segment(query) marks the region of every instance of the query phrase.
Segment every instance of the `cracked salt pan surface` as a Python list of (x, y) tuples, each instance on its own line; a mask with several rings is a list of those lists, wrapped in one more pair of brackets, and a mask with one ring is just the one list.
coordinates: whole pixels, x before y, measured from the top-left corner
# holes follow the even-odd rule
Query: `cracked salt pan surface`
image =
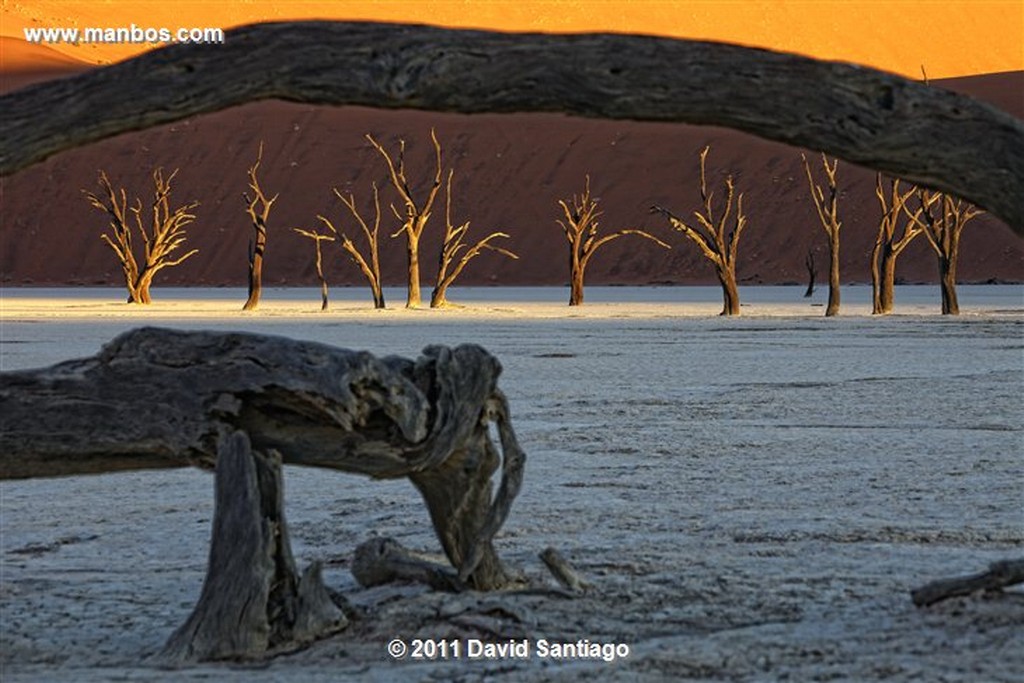
[[(713, 290), (704, 303), (590, 303), (572, 319), (562, 306), (493, 295), (460, 312), (376, 312), (353, 307), (322, 316), (307, 314), (292, 301), (270, 302), (266, 316), (235, 313), (243, 298), (228, 305), (175, 303), (138, 315), (112, 306), (110, 316), (66, 318), (60, 300), (32, 311), (4, 292), (3, 369), (37, 366), (91, 353), (115, 334), (140, 323), (260, 331), (409, 356), (428, 343), (480, 342), (501, 359), (515, 426), (528, 455), (525, 485), (497, 542), (500, 556), (539, 582), (548, 580), (536, 554), (550, 544), (560, 549), (595, 588), (575, 601), (535, 595), (450, 596), (408, 586), (359, 590), (347, 570), (353, 548), (370, 534), (392, 535), (409, 547), (438, 552), (423, 505), (411, 485), (295, 468), (285, 470), (286, 503), (297, 561), (325, 560), (325, 580), (368, 614), (343, 634), (262, 665), (204, 664), (176, 673), (150, 667), (144, 661), (188, 615), (202, 585), (212, 511), (212, 476), (192, 469), (0, 483), (0, 610), (0, 662), (4, 680), (383, 680), (590, 680), (887, 680), (1012, 681), (1024, 670), (1024, 593), (957, 599), (923, 610), (912, 607), (908, 590), (932, 579), (976, 572), (995, 559), (1024, 556), (1024, 298), (1020, 287), (980, 292), (958, 320), (914, 308), (887, 320), (857, 314), (859, 291), (851, 292), (853, 314), (826, 321), (802, 304), (760, 299), (747, 319), (719, 320)], [(391, 637), (600, 639), (630, 643), (632, 656), (620, 661), (392, 662), (383, 648)]]

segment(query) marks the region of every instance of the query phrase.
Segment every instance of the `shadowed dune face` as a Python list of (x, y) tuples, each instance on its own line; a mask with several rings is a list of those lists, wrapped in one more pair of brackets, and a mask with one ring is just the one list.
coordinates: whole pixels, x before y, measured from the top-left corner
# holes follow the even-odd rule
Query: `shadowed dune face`
[(95, 67), (43, 45), (31, 44), (21, 39), (0, 35), (0, 95), (32, 84), (75, 74)]
[[(712, 187), (720, 186), (726, 172), (733, 173), (750, 221), (740, 246), (737, 273), (742, 283), (804, 282), (806, 252), (815, 251), (822, 281), (827, 261), (827, 242), (815, 215), (796, 149), (725, 129), (672, 124), (585, 120), (547, 114), (465, 116), (424, 112), (318, 107), (270, 101), (253, 104), (121, 136), (62, 154), (2, 181), (0, 276), (5, 284), (121, 284), (118, 263), (99, 237), (107, 221), (82, 199), (81, 188), (94, 189), (100, 168), (132, 195), (149, 195), (148, 179), (153, 167), (181, 168), (174, 187), (175, 202), (200, 201), (196, 222), (189, 229), (189, 244), (201, 252), (181, 266), (163, 271), (155, 284), (240, 285), (246, 281), (249, 226), (241, 196), (260, 141), (267, 146), (260, 178), (267, 192), (281, 194), (271, 215), (264, 278), (266, 285), (314, 285), (313, 244), (290, 229), (317, 227), (316, 214), (325, 214), (357, 240), (357, 228), (330, 189), (354, 193), (366, 213), (371, 211), (371, 183), (378, 182), (385, 214), (381, 231), (397, 228), (387, 206), (398, 199), (387, 186), (386, 168), (362, 136), (369, 132), (393, 148), (399, 138), (407, 139), (409, 174), (423, 183), (413, 192), (425, 193), (431, 166), (430, 128), (436, 128), (444, 149), (444, 164), (455, 169), (452, 218), (456, 224), (469, 219), (478, 237), (499, 229), (512, 235), (507, 245), (522, 257), (517, 262), (485, 254), (471, 264), (457, 284), (562, 284), (568, 280), (567, 253), (557, 226), (558, 200), (580, 191), (587, 173), (602, 207), (602, 229), (643, 228), (674, 245), (668, 252), (644, 240), (625, 238), (605, 247), (587, 269), (587, 284), (713, 283), (714, 271), (692, 246), (647, 209), (654, 203), (686, 216), (698, 208), (698, 153), (705, 144), (711, 145), (708, 167)], [(843, 281), (866, 281), (878, 214), (873, 172), (840, 163)], [(962, 281), (1024, 280), (1024, 247), (1008, 228), (984, 215), (965, 231), (960, 270)], [(934, 82), (984, 100), (1024, 118), (1024, 71)], [(922, 236), (901, 258), (898, 276), (908, 281), (935, 281), (935, 259)], [(327, 244), (325, 267), (331, 284), (362, 284), (362, 276), (336, 245)], [(386, 284), (400, 284), (404, 276), (404, 251), (400, 240), (385, 240), (381, 252)], [(438, 206), (422, 247), (423, 278), (432, 279), (444, 207)], [(75, 64), (45, 76), (67, 75)], [(8, 74), (4, 87), (17, 80)]]

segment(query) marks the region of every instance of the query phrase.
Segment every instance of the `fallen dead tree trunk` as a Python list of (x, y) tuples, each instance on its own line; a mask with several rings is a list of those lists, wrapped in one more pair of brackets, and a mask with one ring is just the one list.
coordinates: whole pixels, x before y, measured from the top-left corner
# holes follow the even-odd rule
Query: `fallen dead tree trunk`
[(1019, 234), (1024, 234), (1024, 124), (1008, 114), (964, 96), (865, 67), (725, 44), (631, 35), (592, 34), (580, 35), (512, 34), (371, 23), (299, 22), (245, 26), (228, 32), (222, 45), (173, 45), (106, 68), (20, 90), (0, 98), (0, 174), (7, 175), (58, 152), (127, 131), (141, 129), (270, 97), (304, 103), (417, 109), (466, 113), (562, 112), (586, 117), (678, 122), (729, 127), (766, 138), (819, 151), (967, 199), (1006, 221)]
[[(345, 626), (344, 615), (328, 596), (315, 565), (300, 577), (295, 569), (283, 513), (281, 463), (322, 467), (380, 478), (408, 477), (422, 494), (441, 545), (456, 572), (446, 576), (445, 589), (493, 590), (512, 581), (491, 543), (520, 489), (525, 458), (509, 421), (507, 404), (497, 385), (501, 364), (479, 346), (428, 347), (419, 359), (383, 358), (309, 342), (253, 334), (198, 332), (143, 328), (116, 337), (95, 356), (40, 369), (0, 374), (0, 478), (9, 479), (195, 465), (216, 469), (216, 509), (208, 575), (194, 614), (168, 642), (163, 658), (173, 663), (199, 659), (242, 657), (287, 650)], [(382, 571), (407, 579), (405, 557), (383, 557)], [(488, 430), (491, 423), (497, 427), (501, 449), (491, 441)], [(491, 476), (501, 467), (501, 483), (493, 493)]]
[(912, 591), (912, 600), (917, 607), (924, 607), (954, 597), (966, 596), (979, 591), (998, 591), (1005, 587), (1024, 582), (1024, 559), (998, 561), (991, 564), (987, 571), (968, 576), (937, 580)]

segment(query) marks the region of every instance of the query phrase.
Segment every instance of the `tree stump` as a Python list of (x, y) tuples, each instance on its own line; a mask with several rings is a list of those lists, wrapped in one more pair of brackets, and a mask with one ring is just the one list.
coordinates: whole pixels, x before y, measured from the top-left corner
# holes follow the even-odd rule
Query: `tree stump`
[(166, 664), (179, 664), (193, 660), (245, 659), (291, 650), (343, 629), (349, 622), (339, 606), (334, 603), (322, 582), (320, 564), (314, 563), (300, 576), (296, 569), (284, 516), (282, 468), (280, 454), (254, 452), (244, 431), (224, 435), (219, 443), (215, 473), (215, 509), (208, 569), (199, 600), (188, 620), (172, 634), (158, 658)]

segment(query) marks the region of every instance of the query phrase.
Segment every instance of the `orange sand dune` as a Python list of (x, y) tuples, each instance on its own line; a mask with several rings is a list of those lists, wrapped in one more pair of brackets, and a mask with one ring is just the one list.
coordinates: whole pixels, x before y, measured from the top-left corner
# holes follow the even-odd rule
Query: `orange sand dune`
[(19, 38), (0, 36), (0, 94), (37, 82), (75, 73), (95, 67), (91, 64), (84, 62), (42, 45), (31, 44)]
[[(511, 31), (644, 33), (686, 38), (725, 41), (864, 64), (918, 78), (922, 64), (934, 78), (1024, 69), (1024, 4), (1017, 0), (697, 0), (686, 1), (524, 0), (513, 2), (494, 0), (431, 0), (398, 0), (355, 2), (286, 2), (259, 0), (241, 2), (112, 0), (100, 3), (93, 0), (38, 0), (3, 3), (3, 34), (22, 38), (24, 27), (116, 27), (134, 24), (141, 27), (230, 27), (252, 22), (303, 19), (372, 20)], [(58, 45), (53, 49), (96, 64), (117, 61), (150, 47), (146, 45)]]
[[(430, 170), (429, 130), (434, 126), (443, 144), (445, 164), (455, 167), (453, 221), (470, 220), (477, 236), (499, 229), (512, 235), (507, 245), (522, 257), (518, 262), (487, 253), (468, 267), (460, 284), (560, 284), (567, 281), (567, 253), (555, 219), (560, 217), (557, 201), (581, 190), (586, 173), (603, 207), (602, 230), (645, 227), (675, 246), (670, 252), (638, 239), (621, 239), (596, 256), (587, 271), (590, 284), (714, 283), (713, 271), (697, 250), (647, 209), (657, 203), (686, 216), (697, 207), (697, 155), (704, 144), (712, 144), (708, 170), (719, 183), (726, 169), (734, 174), (750, 220), (740, 247), (738, 277), (748, 283), (804, 282), (804, 258), (813, 249), (823, 274), (827, 256), (825, 237), (815, 216), (796, 149), (720, 128), (667, 124), (584, 120), (555, 115), (461, 115), (311, 106), (270, 101), (252, 104), (118, 137), (65, 153), (0, 181), (0, 281), (7, 284), (121, 284), (118, 263), (99, 237), (107, 221), (82, 199), (82, 188), (95, 189), (100, 168), (133, 195), (150, 192), (149, 175), (154, 167), (181, 168), (173, 193), (176, 202), (201, 201), (188, 241), (201, 252), (181, 266), (162, 272), (157, 284), (244, 285), (250, 228), (243, 204), (247, 170), (261, 141), (266, 144), (262, 178), (267, 193), (281, 193), (271, 215), (265, 274), (267, 284), (315, 285), (312, 244), (292, 231), (293, 226), (317, 227), (316, 214), (324, 214), (348, 232), (356, 228), (330, 188), (353, 193), (368, 212), (372, 181), (383, 187), (384, 233), (395, 229), (387, 204), (398, 201), (389, 188), (385, 166), (362, 136), (370, 132), (394, 149), (399, 136), (408, 140), (408, 164), (416, 193), (423, 194)], [(868, 260), (879, 216), (872, 172), (840, 164), (843, 281), (869, 281)], [(1024, 243), (1002, 224), (984, 215), (965, 231), (959, 275), (963, 281), (1024, 280)], [(1024, 71), (936, 82), (984, 99), (1024, 118)], [(935, 281), (936, 261), (922, 237), (901, 256), (899, 276), (909, 281)], [(330, 282), (362, 284), (361, 276), (336, 245), (328, 245), (326, 260)], [(387, 284), (402, 283), (404, 251), (398, 240), (385, 239), (383, 260)], [(433, 278), (443, 207), (438, 205), (423, 245), (424, 279)]]

